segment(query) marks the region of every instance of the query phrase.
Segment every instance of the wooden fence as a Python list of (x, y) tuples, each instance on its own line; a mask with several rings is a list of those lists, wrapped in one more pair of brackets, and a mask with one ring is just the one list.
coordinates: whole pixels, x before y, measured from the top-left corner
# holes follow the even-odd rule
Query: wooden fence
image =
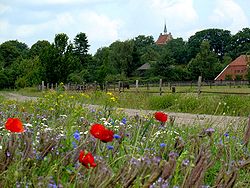
[[(105, 84), (92, 83), (74, 84), (70, 83), (66, 84), (60, 84), (60, 86), (56, 83), (57, 84), (43, 83), (37, 87), (40, 90), (45, 90), (50, 89), (57, 90), (60, 88), (69, 91), (77, 91), (81, 92), (101, 90), (103, 91), (122, 92), (138, 92), (157, 93), (161, 95), (164, 93), (195, 93), (199, 94), (204, 93), (232, 94), (250, 94), (250, 86), (249, 81), (201, 81), (201, 78), (199, 78), (198, 81), (190, 81), (176, 82), (164, 81), (161, 79), (157, 82), (153, 82), (141, 81), (137, 80), (134, 82), (129, 81), (107, 82), (103, 83)], [(245, 88), (243, 93), (240, 88)], [(222, 88), (225, 90), (223, 92)]]

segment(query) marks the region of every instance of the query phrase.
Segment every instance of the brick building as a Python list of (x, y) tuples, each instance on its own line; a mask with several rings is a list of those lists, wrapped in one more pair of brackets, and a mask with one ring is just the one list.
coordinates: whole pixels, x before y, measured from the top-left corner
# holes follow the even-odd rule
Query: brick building
[(224, 68), (222, 72), (214, 79), (215, 81), (226, 80), (246, 80), (246, 76), (248, 71), (248, 63), (250, 63), (250, 56), (248, 55), (241, 55)]

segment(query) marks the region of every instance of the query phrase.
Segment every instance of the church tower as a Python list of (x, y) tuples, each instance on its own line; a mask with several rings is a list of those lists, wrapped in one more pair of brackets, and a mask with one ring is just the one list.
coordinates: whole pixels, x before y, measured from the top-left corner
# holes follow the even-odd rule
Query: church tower
[(173, 39), (172, 34), (171, 33), (167, 33), (166, 20), (164, 24), (164, 28), (163, 35), (161, 32), (160, 35), (155, 43), (158, 45), (163, 45), (167, 43), (169, 41)]

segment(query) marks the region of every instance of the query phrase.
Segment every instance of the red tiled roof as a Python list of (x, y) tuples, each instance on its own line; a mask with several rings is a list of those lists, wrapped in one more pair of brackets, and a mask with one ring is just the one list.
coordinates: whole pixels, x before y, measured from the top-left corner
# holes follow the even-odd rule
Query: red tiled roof
[(250, 56), (242, 55), (240, 56), (230, 63), (229, 66), (246, 66), (247, 64), (247, 58), (250, 58)]
[(168, 41), (172, 39), (171, 35), (167, 34), (160, 34), (159, 38), (157, 39), (156, 44), (164, 44)]
[(240, 75), (244, 76), (246, 75), (248, 70), (247, 65), (248, 61), (250, 60), (250, 56), (242, 55), (241, 55), (225, 67), (221, 73), (214, 79), (217, 80), (225, 80), (226, 75), (232, 75), (233, 80), (235, 77), (235, 75)]

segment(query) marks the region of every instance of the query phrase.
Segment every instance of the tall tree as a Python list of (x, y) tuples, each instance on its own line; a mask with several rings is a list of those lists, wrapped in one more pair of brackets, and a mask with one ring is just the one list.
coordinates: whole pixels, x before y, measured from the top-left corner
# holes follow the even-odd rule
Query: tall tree
[(160, 58), (155, 62), (152, 65), (152, 67), (154, 75), (160, 76), (167, 80), (173, 80), (176, 75), (173, 75), (176, 73), (173, 71), (175, 67), (175, 61), (172, 57), (172, 55), (168, 48), (167, 50), (165, 47), (164, 51), (162, 51)]
[(188, 65), (188, 70), (190, 71), (191, 77), (194, 81), (195, 80), (199, 77), (197, 76), (202, 76), (203, 79), (208, 80), (213, 80), (216, 76), (221, 70), (221, 64), (220, 64), (218, 59), (216, 53), (210, 50), (210, 46), (208, 41), (203, 41), (201, 44), (200, 48), (200, 52), (196, 55), (196, 57), (191, 60)]
[(233, 59), (237, 58), (239, 56), (250, 52), (250, 28), (243, 28), (242, 31), (240, 31), (234, 35), (233, 36), (231, 40), (229, 45), (227, 47), (228, 51), (230, 55)]
[(178, 39), (173, 39), (168, 42), (164, 47), (168, 49), (171, 53), (171, 57), (174, 58), (176, 63), (179, 64), (186, 64), (188, 63), (187, 46), (186, 42), (181, 38), (176, 38)]
[(51, 46), (51, 45), (48, 41), (44, 40), (40, 40), (38, 41), (34, 44), (32, 45), (29, 52), (29, 56), (32, 57), (39, 56), (45, 51), (43, 50), (47, 50), (45, 49)]
[(87, 64), (86, 59), (86, 58), (90, 44), (89, 46), (86, 34), (81, 32), (82, 33), (77, 34), (75, 38), (74, 39), (74, 45), (73, 49), (74, 53), (80, 60), (82, 65), (86, 65)]
[(211, 51), (212, 51), (219, 56), (218, 57), (222, 60), (224, 55), (227, 51), (226, 52), (226, 47), (229, 43), (231, 39), (231, 35), (230, 31), (221, 29), (206, 29), (195, 33), (195, 35), (191, 36), (188, 41), (188, 45), (189, 57), (190, 59), (195, 57), (199, 51), (199, 48), (201, 44), (203, 41), (207, 41), (209, 42)]
[(132, 73), (135, 69), (135, 65), (133, 62), (134, 43), (132, 40), (128, 40), (123, 42), (117, 41), (115, 42), (110, 45), (110, 52), (109, 57), (110, 55), (110, 60), (115, 68), (117, 72), (117, 74), (123, 74), (128, 77), (129, 75), (130, 77)]
[(64, 33), (59, 33), (61, 34), (57, 34), (55, 35), (54, 44), (55, 49), (57, 50), (60, 55), (64, 54), (66, 52), (68, 44), (68, 39), (69, 39), (67, 35)]
[(0, 45), (0, 56), (2, 64), (3, 67), (7, 67), (13, 63), (17, 58), (26, 58), (29, 51), (29, 50), (28, 46), (24, 43), (20, 42), (16, 40), (10, 40), (5, 42)]

